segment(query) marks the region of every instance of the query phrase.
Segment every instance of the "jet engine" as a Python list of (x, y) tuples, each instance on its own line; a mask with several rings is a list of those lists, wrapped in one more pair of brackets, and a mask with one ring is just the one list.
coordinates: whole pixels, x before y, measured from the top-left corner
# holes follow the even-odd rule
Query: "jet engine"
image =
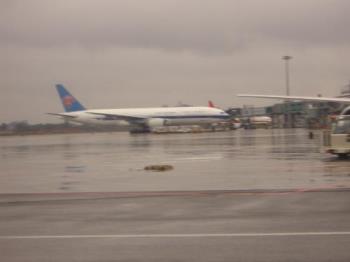
[(350, 115), (350, 106), (349, 106), (345, 108), (344, 108), (342, 112), (341, 111), (341, 115)]
[(147, 126), (152, 128), (153, 127), (158, 127), (165, 126), (166, 124), (166, 120), (161, 118), (150, 118), (152, 119), (148, 119), (147, 122)]

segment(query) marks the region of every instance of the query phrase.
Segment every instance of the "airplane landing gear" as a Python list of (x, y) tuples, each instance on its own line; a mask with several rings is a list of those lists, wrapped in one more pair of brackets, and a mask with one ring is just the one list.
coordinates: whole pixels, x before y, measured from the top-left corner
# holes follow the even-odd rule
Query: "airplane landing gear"
[(133, 127), (129, 130), (130, 134), (138, 134), (149, 133), (151, 132), (151, 128), (145, 125), (143, 126), (139, 126)]

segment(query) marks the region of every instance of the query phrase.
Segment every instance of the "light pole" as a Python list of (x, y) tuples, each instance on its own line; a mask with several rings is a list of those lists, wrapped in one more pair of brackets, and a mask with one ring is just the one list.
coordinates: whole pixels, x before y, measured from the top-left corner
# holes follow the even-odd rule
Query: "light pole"
[(293, 58), (292, 57), (287, 55), (288, 56), (283, 56), (282, 59), (285, 60), (285, 68), (286, 84), (286, 95), (288, 96), (290, 95), (289, 80), (289, 60)]
[[(289, 60), (293, 58), (292, 57), (287, 55), (285, 56), (283, 56), (282, 59), (285, 60), (285, 64), (286, 88), (286, 96), (289, 96), (290, 94), (289, 81)], [(288, 128), (292, 127), (292, 116), (290, 110), (290, 105), (288, 102), (288, 100), (286, 100), (285, 103), (286, 107), (285, 118), (285, 127)]]

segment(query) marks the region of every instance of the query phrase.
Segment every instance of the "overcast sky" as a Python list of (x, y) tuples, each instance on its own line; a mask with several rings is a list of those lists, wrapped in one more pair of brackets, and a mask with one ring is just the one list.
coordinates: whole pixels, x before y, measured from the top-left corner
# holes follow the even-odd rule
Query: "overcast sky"
[(151, 107), (165, 105), (175, 105), (179, 102), (195, 105), (206, 105), (209, 99), (222, 108), (247, 104), (266, 105), (274, 102), (235, 97), (239, 93), (285, 94), (284, 54), (292, 56), (290, 63), (290, 83), (292, 95), (313, 95), (336, 96), (350, 80), (350, 0), (123, 0), (0, 0), (0, 123), (15, 120), (28, 120), (32, 123), (51, 122), (53, 117), (45, 115), (46, 112), (63, 112), (54, 87), (55, 83), (62, 83), (88, 108)]

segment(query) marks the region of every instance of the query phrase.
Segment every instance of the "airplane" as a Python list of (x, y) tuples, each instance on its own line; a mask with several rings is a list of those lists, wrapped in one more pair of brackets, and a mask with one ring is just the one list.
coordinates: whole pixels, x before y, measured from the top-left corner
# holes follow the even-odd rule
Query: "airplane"
[[(340, 114), (336, 119), (331, 131), (326, 130), (322, 132), (322, 148), (324, 152), (336, 155), (340, 158), (346, 158), (350, 153), (350, 107), (349, 105), (344, 108)], [(350, 98), (340, 97), (341, 98), (319, 97), (293, 96), (264, 95), (246, 94), (239, 94), (236, 96), (243, 97), (247, 97), (262, 98), (273, 99), (294, 100), (316, 102), (335, 102), (339, 103), (350, 104)]]
[(229, 120), (230, 117), (227, 113), (220, 109), (212, 107), (168, 107), (144, 108), (103, 109), (88, 109), (81, 104), (62, 84), (57, 84), (56, 87), (58, 93), (65, 111), (64, 113), (48, 113), (52, 115), (60, 116), (66, 120), (78, 123), (92, 125), (105, 125), (128, 126), (131, 133), (145, 133), (150, 132), (152, 128), (164, 126), (197, 125), (209, 125), (220, 122)]
[[(319, 96), (315, 97), (307, 96), (291, 96), (271, 95), (251, 94), (237, 94), (238, 97), (246, 97), (257, 98), (274, 99), (287, 100), (298, 101), (319, 102), (332, 102), (339, 103), (348, 104), (350, 105), (350, 98), (340, 97), (325, 97)], [(350, 106), (347, 106), (341, 111), (340, 115), (350, 115)]]
[[(307, 96), (291, 96), (271, 95), (251, 94), (237, 94), (238, 97), (247, 97), (256, 98), (275, 99), (286, 100), (299, 101), (320, 102), (333, 102), (337, 103), (350, 104), (350, 98), (340, 97), (325, 97), (319, 96), (315, 97)], [(350, 106), (348, 106), (344, 108), (340, 114), (341, 115), (350, 115)]]
[(346, 98), (342, 97), (340, 98), (334, 97), (336, 98), (317, 96), (318, 97), (304, 96), (289, 96), (273, 95), (269, 95), (251, 94), (239, 94), (236, 96), (241, 97), (247, 97), (258, 98), (275, 99), (290, 100), (294, 100), (316, 102), (336, 102), (341, 103), (350, 104), (350, 98)]

